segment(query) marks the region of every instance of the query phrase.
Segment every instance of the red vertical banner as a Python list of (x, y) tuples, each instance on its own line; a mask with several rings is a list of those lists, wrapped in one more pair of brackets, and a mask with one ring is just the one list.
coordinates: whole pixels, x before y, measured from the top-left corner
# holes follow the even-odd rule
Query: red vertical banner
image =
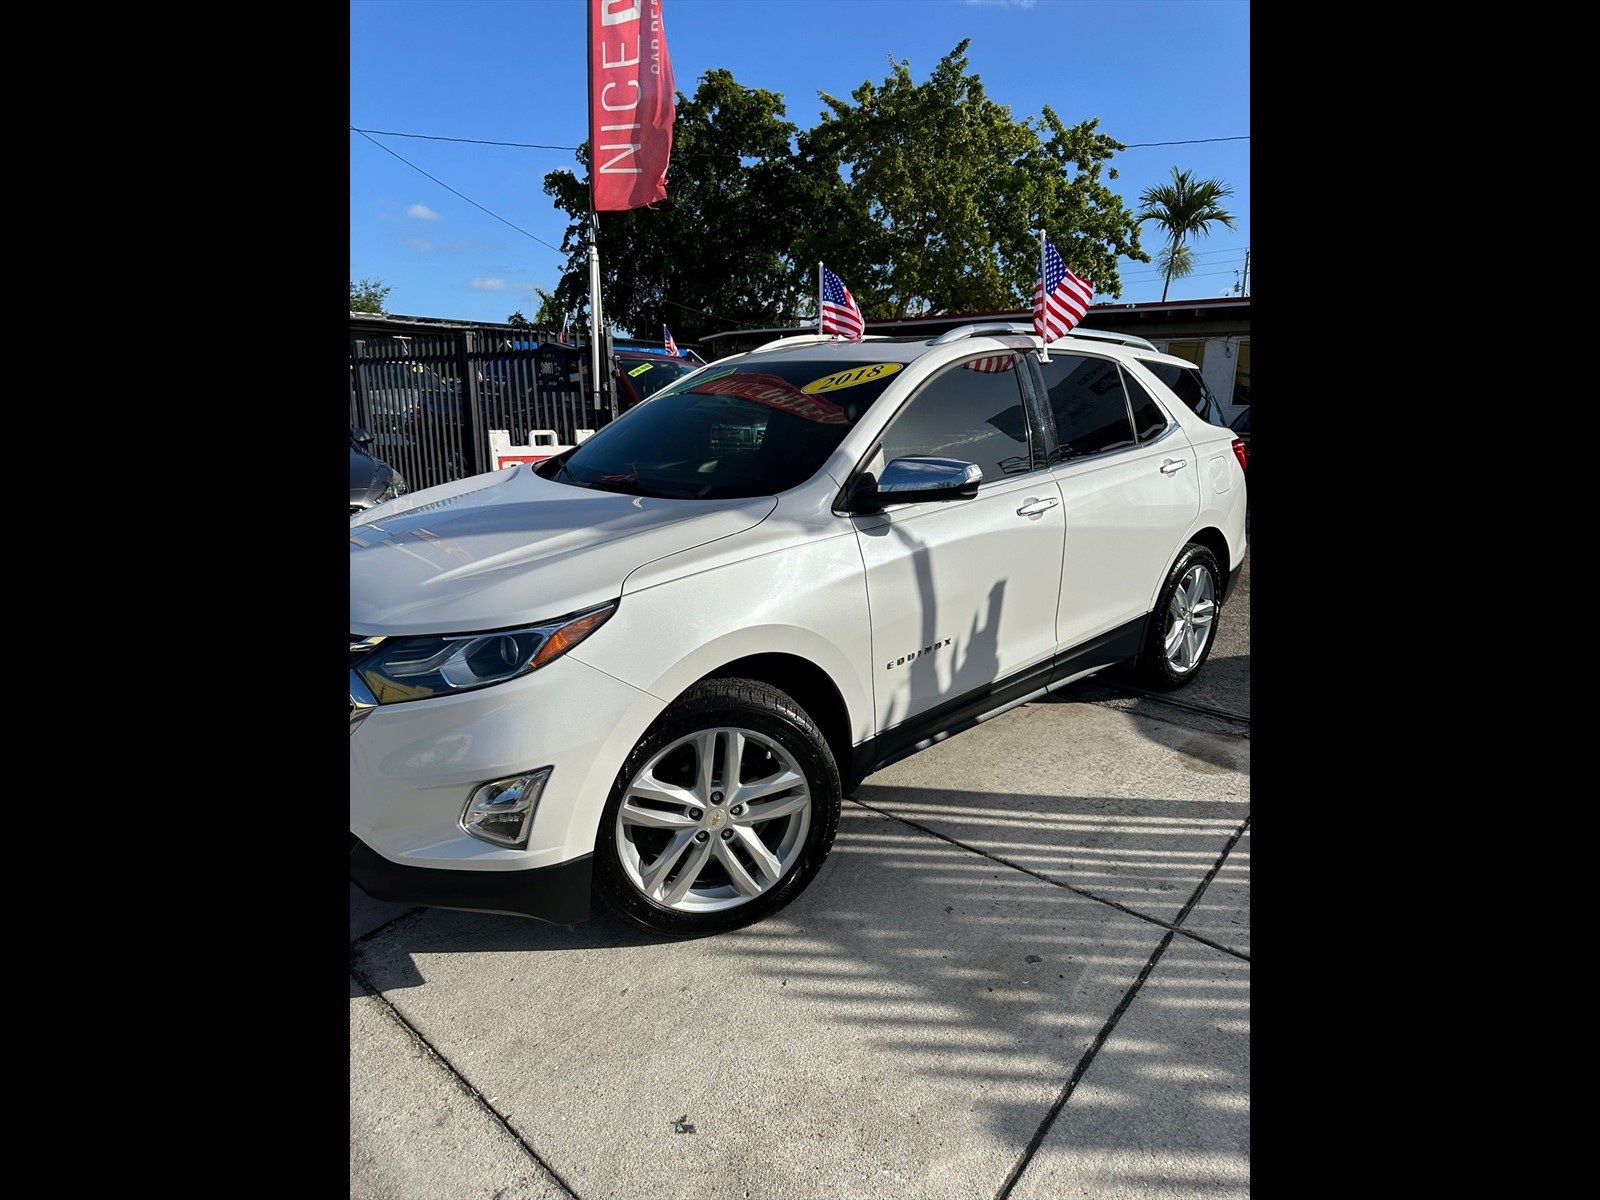
[(671, 151), (675, 116), (675, 88), (661, 13), (661, 0), (589, 0), (590, 167), (594, 211), (622, 211), (646, 206), (666, 198), (665, 178)]

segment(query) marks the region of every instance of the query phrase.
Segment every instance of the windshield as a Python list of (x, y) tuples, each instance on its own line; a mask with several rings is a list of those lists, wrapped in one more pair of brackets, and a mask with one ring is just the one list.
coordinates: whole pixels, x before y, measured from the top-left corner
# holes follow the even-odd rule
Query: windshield
[(587, 440), (550, 477), (561, 482), (631, 494), (677, 498), (740, 498), (779, 493), (810, 478), (903, 366), (897, 363), (784, 358), (776, 361), (759, 355), (711, 370), (680, 390), (668, 391), (631, 410)]

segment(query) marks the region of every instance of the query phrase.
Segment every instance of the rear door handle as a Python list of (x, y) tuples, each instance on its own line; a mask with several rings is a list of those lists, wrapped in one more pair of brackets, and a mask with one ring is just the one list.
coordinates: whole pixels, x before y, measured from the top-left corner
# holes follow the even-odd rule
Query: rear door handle
[(1033, 518), (1038, 517), (1046, 511), (1060, 503), (1056, 497), (1041, 499), (1029, 497), (1023, 506), (1017, 510), (1017, 514)]
[(1175, 473), (1186, 465), (1186, 460), (1182, 459), (1167, 459), (1159, 469), (1164, 474), (1170, 475)]

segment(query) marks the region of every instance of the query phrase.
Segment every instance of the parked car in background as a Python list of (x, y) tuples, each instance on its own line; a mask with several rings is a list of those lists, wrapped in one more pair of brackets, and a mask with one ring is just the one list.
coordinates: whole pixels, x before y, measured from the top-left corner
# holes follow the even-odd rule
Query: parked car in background
[(699, 359), (640, 350), (618, 350), (613, 351), (616, 364), (616, 379), (618, 391), (618, 413), (624, 412), (648, 397), (703, 365)]
[(408, 490), (407, 483), (401, 474), (388, 464), (372, 454), (369, 449), (374, 440), (373, 435), (365, 429), (350, 427), (350, 511), (352, 515), (363, 512), (377, 505), (405, 494)]
[(425, 478), (452, 480), (468, 475), (467, 429), (460, 381), (444, 377), (435, 367), (410, 359), (391, 361), (368, 361), (363, 364), (366, 380), (364, 426), (372, 435), (371, 449), (379, 456)]
[(628, 922), (658, 935), (687, 936), (734, 929), (775, 913), (808, 886), (831, 849), (844, 797), (872, 772), (990, 716), (1105, 669), (1126, 664), (1144, 688), (1181, 689), (1203, 670), (1246, 551), (1246, 480), (1233, 431), (1201, 419), (1161, 376), (1191, 366), (1138, 340), (1080, 330), (1045, 347), (1027, 324), (970, 324), (930, 339), (791, 337), (710, 363), (640, 402), (581, 444), (543, 462), (417, 491), (352, 517), (350, 536), (350, 878), (375, 899), (577, 922), (589, 917), (591, 892)]

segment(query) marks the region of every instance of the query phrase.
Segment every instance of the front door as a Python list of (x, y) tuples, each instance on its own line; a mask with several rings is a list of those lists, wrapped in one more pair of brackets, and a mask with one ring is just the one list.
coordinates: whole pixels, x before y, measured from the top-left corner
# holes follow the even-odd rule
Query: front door
[(1050, 661), (1056, 647), (1055, 626), (1062, 565), (1064, 525), (1058, 491), (1047, 470), (1034, 468), (1033, 437), (1019, 387), (1016, 356), (1004, 354), (955, 364), (925, 383), (896, 417), (870, 470), (905, 456), (933, 456), (977, 463), (984, 476), (976, 498), (897, 505), (880, 514), (853, 517), (865, 568), (872, 627), (874, 696), (878, 732), (889, 730), (938, 706)]

